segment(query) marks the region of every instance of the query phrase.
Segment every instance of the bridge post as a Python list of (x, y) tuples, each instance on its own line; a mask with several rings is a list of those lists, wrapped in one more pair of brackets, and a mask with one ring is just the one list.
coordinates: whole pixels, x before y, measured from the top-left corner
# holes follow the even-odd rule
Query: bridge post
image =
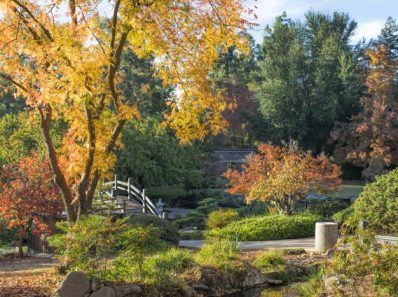
[(145, 192), (145, 188), (143, 188), (142, 193), (143, 208), (143, 212), (145, 215), (146, 211), (146, 199)]
[(114, 179), (114, 183), (113, 188), (111, 194), (112, 192), (112, 197), (116, 199), (117, 195), (117, 176), (115, 173)]
[(127, 189), (128, 195), (128, 199), (131, 200), (131, 178), (128, 178), (127, 182), (128, 184)]

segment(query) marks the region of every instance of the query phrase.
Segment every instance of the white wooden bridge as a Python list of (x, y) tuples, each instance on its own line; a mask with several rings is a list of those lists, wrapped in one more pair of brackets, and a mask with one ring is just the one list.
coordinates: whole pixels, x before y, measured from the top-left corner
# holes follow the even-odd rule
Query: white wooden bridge
[(125, 182), (117, 179), (117, 176), (115, 176), (114, 180), (103, 184), (106, 186), (111, 186), (111, 189), (104, 192), (106, 195), (112, 199), (114, 204), (115, 208), (114, 212), (118, 214), (129, 215), (129, 214), (140, 213), (149, 214), (161, 217), (163, 216), (163, 204), (160, 200), (156, 205), (151, 200), (146, 194), (144, 189), (141, 190), (133, 185), (130, 178)]

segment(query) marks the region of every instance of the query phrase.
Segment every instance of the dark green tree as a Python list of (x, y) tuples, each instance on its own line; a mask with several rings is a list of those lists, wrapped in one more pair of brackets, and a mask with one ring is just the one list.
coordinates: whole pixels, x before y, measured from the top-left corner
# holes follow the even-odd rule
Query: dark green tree
[(224, 112), (224, 116), (227, 120), (229, 124), (226, 133), (211, 138), (215, 145), (239, 147), (253, 146), (255, 140), (264, 134), (264, 124), (258, 109), (258, 104), (254, 99), (253, 93), (249, 89), (249, 85), (254, 79), (253, 75), (257, 68), (257, 63), (256, 59), (258, 50), (258, 46), (256, 46), (253, 37), (246, 33), (251, 49), (251, 54), (243, 54), (238, 52), (236, 47), (232, 47), (225, 53), (221, 55), (215, 69), (210, 75), (213, 80), (217, 82), (217, 86), (223, 91), (229, 102), (233, 104), (235, 108)]
[(116, 171), (121, 178), (125, 179), (130, 177), (135, 184), (141, 187), (148, 188), (155, 186), (170, 184), (183, 184), (188, 188), (201, 186), (200, 185), (203, 180), (201, 166), (201, 157), (199, 148), (195, 145), (181, 146), (177, 141), (174, 136), (170, 134), (157, 118), (153, 117), (149, 117), (140, 121), (132, 121), (128, 122), (124, 129), (122, 138), (123, 148), (117, 154), (117, 160)]
[(397, 24), (395, 19), (391, 17), (388, 17), (386, 22), (380, 34), (377, 39), (376, 43), (384, 45), (389, 50), (390, 56), (393, 60), (394, 59), (398, 58), (398, 24)]
[(362, 89), (361, 81), (362, 77), (362, 68), (358, 59), (360, 52), (356, 47), (350, 45), (350, 39), (353, 35), (357, 25), (346, 13), (336, 13), (329, 15), (320, 13), (308, 12), (303, 23), (289, 19), (285, 14), (277, 18), (273, 28), (267, 27), (259, 63), (258, 80), (252, 84), (255, 96), (260, 105), (260, 110), (264, 118), (271, 126), (270, 140), (277, 143), (291, 139), (297, 140), (302, 147), (316, 152), (325, 151), (330, 152), (329, 141), (329, 136), (335, 121), (347, 121), (351, 115), (358, 111), (359, 99)]

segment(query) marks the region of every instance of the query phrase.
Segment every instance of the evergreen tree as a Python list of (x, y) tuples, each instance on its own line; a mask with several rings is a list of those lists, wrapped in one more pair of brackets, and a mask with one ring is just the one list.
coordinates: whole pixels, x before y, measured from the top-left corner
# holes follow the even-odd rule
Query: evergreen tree
[(332, 16), (320, 13), (308, 12), (304, 23), (291, 20), (284, 14), (277, 18), (273, 28), (267, 28), (262, 47), (262, 57), (259, 63), (258, 81), (253, 84), (255, 96), (260, 105), (260, 110), (266, 121), (270, 123), (272, 129), (270, 140), (279, 143), (292, 139), (297, 140), (302, 147), (316, 152), (332, 150), (329, 143), (329, 136), (335, 121), (347, 121), (352, 114), (358, 113), (359, 99), (362, 89), (361, 81), (362, 71), (358, 57), (360, 53), (356, 47), (350, 45), (350, 39), (353, 35), (357, 25), (347, 14), (335, 12)]

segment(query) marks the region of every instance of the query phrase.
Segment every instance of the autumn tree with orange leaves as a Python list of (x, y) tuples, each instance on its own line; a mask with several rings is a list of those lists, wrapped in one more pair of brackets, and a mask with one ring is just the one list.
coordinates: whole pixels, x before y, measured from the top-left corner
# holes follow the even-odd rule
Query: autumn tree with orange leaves
[(22, 243), (28, 231), (39, 234), (51, 231), (48, 225), (48, 219), (54, 218), (62, 212), (63, 205), (58, 188), (53, 181), (53, 175), (48, 160), (43, 160), (36, 152), (32, 156), (21, 159), (18, 163), (7, 165), (2, 171), (0, 178), (0, 214), (8, 228), (16, 228), (19, 240), (18, 244), (19, 254), (23, 256)]
[[(120, 85), (124, 78), (119, 68), (123, 54), (127, 50), (131, 50), (138, 58), (155, 57), (156, 72), (166, 86), (176, 86), (176, 95), (168, 100), (170, 111), (164, 118), (182, 142), (189, 142), (195, 139), (203, 139), (208, 132), (217, 133), (225, 128), (226, 123), (221, 113), (230, 107), (218, 89), (208, 81), (208, 75), (219, 55), (235, 44), (240, 52), (247, 52), (247, 40), (238, 33), (250, 25), (242, 16), (251, 17), (252, 12), (243, 6), (243, 0), (61, 0), (54, 1), (28, 0), (2, 0), (0, 4), (0, 78), (17, 90), (16, 95), (23, 97), (30, 108), (40, 114), (41, 126), (52, 170), (62, 195), (68, 219), (75, 222), (81, 215), (89, 214), (96, 188), (101, 178), (108, 177), (115, 163), (114, 149), (119, 145), (122, 128), (128, 119), (141, 117), (137, 107), (127, 102), (138, 102), (124, 97)], [(51, 126), (58, 120), (65, 122), (68, 128), (59, 147), (55, 146), (50, 131)]]
[(332, 135), (333, 139), (338, 143), (335, 151), (336, 159), (342, 162), (350, 161), (367, 169), (362, 172), (365, 178), (372, 179), (375, 175), (383, 173), (385, 168), (392, 164), (398, 164), (398, 104), (396, 92), (396, 88), (394, 84), (394, 77), (397, 71), (398, 61), (392, 59), (388, 49), (382, 45), (373, 50), (368, 49), (366, 53), (369, 59), (370, 69), (365, 82), (367, 89), (367, 93), (361, 100), (362, 109), (360, 113), (352, 118), (349, 124), (342, 124), (335, 129)]
[(251, 155), (243, 166), (243, 170), (230, 169), (224, 174), (232, 187), (227, 191), (233, 194), (239, 194), (244, 195), (248, 203), (256, 200), (262, 201), (282, 214), (292, 214), (298, 208), (299, 204), (307, 195), (311, 191), (326, 193), (338, 190), (341, 184), (340, 173), (340, 167), (331, 163), (325, 155), (314, 157), (308, 152), (303, 152), (293, 146), (283, 147), (274, 146), (269, 144), (261, 144), (258, 148), (258, 153)]

